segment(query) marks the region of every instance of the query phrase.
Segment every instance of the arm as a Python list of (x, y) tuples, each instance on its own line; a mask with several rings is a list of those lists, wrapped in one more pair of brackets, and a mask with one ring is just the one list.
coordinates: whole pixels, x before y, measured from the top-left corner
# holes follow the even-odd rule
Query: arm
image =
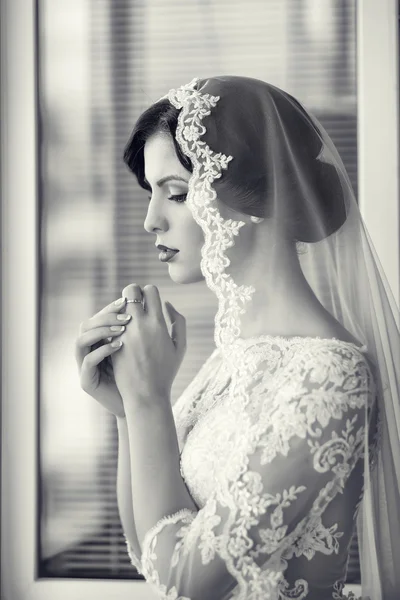
[[(157, 424), (157, 418), (139, 410), (135, 420), (127, 415), (129, 431), (131, 426), (139, 437), (131, 446), (132, 478), (139, 484), (132, 488), (132, 497), (142, 549), (143, 575), (171, 600), (219, 600), (239, 584), (244, 598), (255, 591), (265, 598), (274, 591), (282, 572), (281, 556), (311, 521), (320, 518), (329, 502), (342, 490), (352, 470), (362, 455), (368, 401), (371, 391), (370, 373), (364, 358), (354, 351), (354, 355), (343, 364), (341, 355), (335, 358), (322, 355), (302, 364), (303, 357), (269, 398), (266, 394), (255, 422), (246, 429), (251, 420), (254, 406), (240, 416), (240, 434), (232, 445), (232, 462), (247, 465), (235, 479), (227, 479), (218, 486), (203, 508), (197, 511), (178, 473), (178, 457), (174, 449), (173, 429), (165, 426), (150, 448), (145, 438)], [(152, 424), (146, 433), (140, 431), (142, 426), (146, 432), (146, 421)], [(354, 367), (354, 376), (349, 378), (349, 369)], [(146, 495), (151, 501), (145, 506)], [(157, 417), (160, 426), (164, 419)]]
[(171, 404), (169, 398), (159, 400), (152, 405), (148, 402), (141, 400), (133, 395), (128, 399), (125, 394), (124, 400), (129, 441), (129, 452), (131, 467), (131, 494), (135, 518), (137, 536), (141, 547), (146, 532), (152, 527), (164, 516), (183, 509), (197, 512), (197, 508), (188, 491), (180, 473), (180, 461), (179, 448)]
[[(129, 304), (127, 310), (132, 317), (123, 338), (124, 347), (119, 356), (113, 355), (112, 360), (114, 378), (123, 402), (128, 431), (132, 502), (137, 536), (140, 547), (146, 531), (162, 517), (181, 508), (196, 509), (180, 475), (180, 461), (179, 450), (170, 398), (171, 387), (186, 350), (186, 321), (169, 303), (165, 304), (170, 324), (169, 330), (163, 313), (160, 296), (156, 286), (145, 286), (140, 296), (144, 299), (144, 305), (140, 302)], [(136, 283), (124, 288), (123, 297), (129, 295), (138, 301), (140, 289)]]
[(118, 463), (117, 486), (117, 494), (119, 513), (131, 562), (136, 569), (141, 573), (141, 563), (140, 565), (141, 549), (137, 536), (133, 510), (131, 486), (131, 475), (129, 451), (129, 443), (127, 423), (125, 417), (117, 417), (118, 439)]

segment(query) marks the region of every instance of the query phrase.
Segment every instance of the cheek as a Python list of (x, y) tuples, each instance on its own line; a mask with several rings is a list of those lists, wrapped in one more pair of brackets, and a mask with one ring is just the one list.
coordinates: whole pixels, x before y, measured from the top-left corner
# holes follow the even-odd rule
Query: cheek
[(203, 245), (205, 240), (205, 238), (204, 233), (201, 227), (196, 223), (194, 223), (192, 227), (192, 237), (194, 241), (195, 239), (195, 244), (200, 250)]
[(193, 249), (194, 252), (200, 252), (205, 240), (204, 234), (202, 229), (193, 218), (191, 215), (187, 215), (186, 221), (183, 225), (185, 234), (184, 235), (186, 243), (188, 247)]
[(196, 224), (196, 225), (193, 229), (191, 238), (191, 242), (193, 246), (193, 252), (196, 260), (200, 265), (201, 255), (201, 250), (204, 244), (205, 240), (204, 234), (200, 226)]

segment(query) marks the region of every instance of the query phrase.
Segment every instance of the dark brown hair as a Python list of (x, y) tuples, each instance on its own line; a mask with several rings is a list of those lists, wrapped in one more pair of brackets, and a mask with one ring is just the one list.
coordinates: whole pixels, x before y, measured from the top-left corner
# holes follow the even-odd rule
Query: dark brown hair
[[(300, 162), (295, 167), (300, 167), (312, 189), (312, 202), (319, 204), (314, 207), (305, 193), (299, 187), (297, 173), (289, 159), (284, 159), (281, 167), (282, 177), (278, 197), (286, 200), (282, 209), (282, 218), (288, 239), (294, 242), (317, 242), (339, 229), (346, 219), (346, 214), (340, 180), (334, 166), (316, 159), (322, 147), (321, 136), (307, 113), (295, 99), (281, 90), (270, 85), (271, 97), (279, 109), (279, 119), (284, 125), (290, 144)], [(247, 137), (238, 135), (222, 118), (224, 107), (221, 99), (221, 106), (210, 123), (204, 138), (210, 136), (216, 141), (209, 144), (213, 151), (239, 156), (213, 184), (219, 199), (229, 207), (242, 213), (268, 218), (269, 212), (275, 209), (267, 203), (276, 181), (268, 181), (268, 160), (275, 160), (273, 146), (267, 147), (272, 156), (265, 155), (264, 136), (268, 136), (268, 126), (263, 115), (249, 114), (248, 106), (240, 105), (235, 108), (240, 123), (250, 124), (244, 128), (248, 133)], [(171, 134), (177, 158), (188, 171), (193, 172), (193, 166), (190, 160), (182, 151), (176, 139), (179, 111), (166, 99), (162, 99), (149, 107), (138, 119), (124, 151), (124, 162), (135, 175), (140, 186), (146, 190), (151, 191), (145, 179), (144, 170), (144, 147), (148, 138), (159, 130)], [(228, 140), (232, 147), (219, 149), (214, 147), (220, 138)], [(312, 214), (316, 209), (323, 218), (316, 228)], [(240, 168), (236, 168), (236, 160), (240, 161)]]

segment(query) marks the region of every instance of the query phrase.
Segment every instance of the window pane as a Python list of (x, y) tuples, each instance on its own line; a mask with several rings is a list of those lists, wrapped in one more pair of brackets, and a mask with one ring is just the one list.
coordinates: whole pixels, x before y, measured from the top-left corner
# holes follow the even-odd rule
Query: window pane
[[(137, 117), (150, 104), (172, 88), (198, 77), (220, 74), (243, 75), (267, 80), (298, 97), (321, 121), (335, 141), (356, 190), (357, 173), (355, 0), (246, 0), (215, 0), (211, 2), (186, 0), (39, 0), (38, 36), (40, 69), (40, 127), (42, 291), (40, 421), (41, 512), (40, 517), (40, 577), (137, 578), (126, 553), (116, 499), (117, 435), (114, 419), (80, 389), (74, 356), (74, 344), (79, 324), (107, 303), (119, 297), (124, 286), (132, 282), (157, 284), (163, 299), (169, 299), (187, 318), (188, 350), (173, 388), (173, 403), (178, 398), (213, 349), (213, 321), (217, 301), (203, 283), (180, 287), (169, 280), (166, 267), (158, 261), (153, 238), (142, 229), (148, 200), (122, 163), (122, 152)], [(349, 567), (349, 582), (359, 580), (356, 539)]]

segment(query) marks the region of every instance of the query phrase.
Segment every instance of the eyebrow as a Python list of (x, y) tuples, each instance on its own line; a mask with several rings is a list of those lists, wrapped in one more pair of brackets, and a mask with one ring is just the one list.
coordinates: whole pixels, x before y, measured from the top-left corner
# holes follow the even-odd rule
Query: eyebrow
[[(174, 174), (173, 175), (169, 175), (162, 178), (156, 182), (157, 186), (161, 187), (164, 184), (172, 180), (177, 181), (182, 181), (188, 184), (188, 180), (178, 175)], [(145, 177), (144, 180), (149, 187), (151, 187), (149, 183)]]

